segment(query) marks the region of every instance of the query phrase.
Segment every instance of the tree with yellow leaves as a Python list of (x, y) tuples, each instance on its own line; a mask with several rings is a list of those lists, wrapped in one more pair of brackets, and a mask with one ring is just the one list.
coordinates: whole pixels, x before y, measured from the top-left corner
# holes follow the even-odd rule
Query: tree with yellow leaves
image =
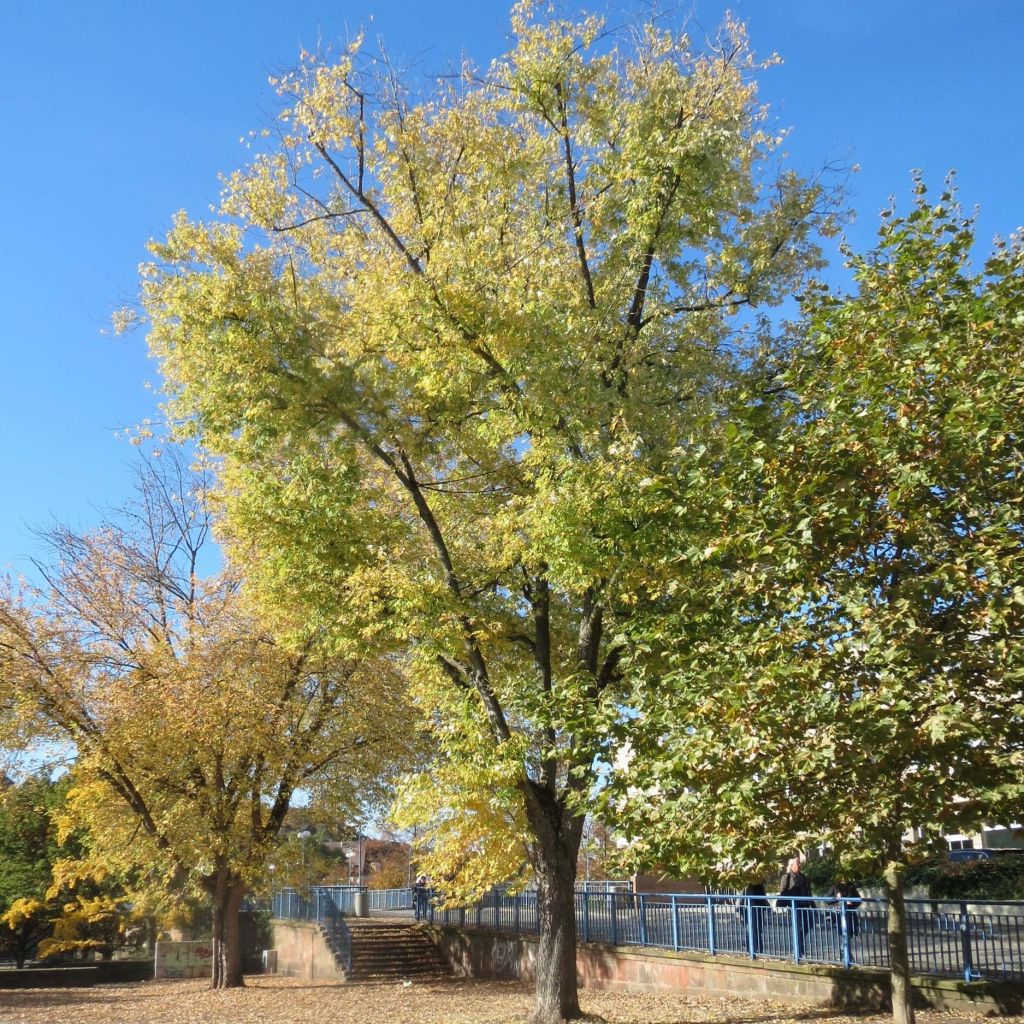
[(415, 678), (415, 698), (434, 730), (439, 766), (431, 775), (454, 787), (443, 807), (429, 784), (413, 784), (412, 815), (461, 834), (451, 863), (471, 867), (474, 887), (511, 868), (487, 836), (499, 820), (510, 827), (538, 885), (541, 920), (536, 1020), (578, 1017), (573, 889), (582, 827), (623, 691), (621, 623), (659, 591), (644, 557), (645, 480), (685, 459), (695, 423), (737, 361), (771, 342), (759, 311), (779, 304), (818, 262), (815, 233), (831, 226), (824, 188), (777, 167), (779, 141), (756, 94), (758, 69), (741, 25), (731, 21), (704, 47), (666, 26), (642, 23), (614, 33), (597, 17), (545, 19), (540, 6), (524, 1), (512, 10), (513, 48), (484, 71), (468, 66), (417, 96), (388, 62), (371, 56), (358, 41), (334, 60), (304, 54), (299, 69), (275, 81), (284, 102), (278, 129), (248, 167), (228, 176), (215, 218), (203, 224), (180, 215), (142, 276), (151, 349), (160, 362), (173, 410), (223, 462), (223, 485), (232, 531), (274, 555), (259, 568), (261, 586), (283, 606), (302, 602), (311, 618), (360, 617), (364, 636), (402, 650)]
[(41, 959), (98, 953), (108, 960), (124, 943), (129, 924), (145, 910), (131, 884), (104, 865), (88, 870), (90, 837), (80, 829), (70, 828), (65, 811), (71, 777), (51, 778), (50, 770), (42, 769), (0, 790), (0, 953), (12, 956), (20, 968), (30, 955)]
[(350, 808), (377, 796), (376, 785), (410, 746), (402, 735), (403, 679), (392, 664), (364, 656), (355, 644), (343, 645), (339, 628), (326, 640), (323, 630), (276, 617), (273, 628), (249, 603), (239, 574), (230, 563), (208, 576), (211, 518), (206, 502), (207, 481), (189, 470), (182, 457), (170, 453), (140, 468), (138, 500), (101, 528), (85, 535), (60, 527), (45, 534), (54, 551), (53, 561), (37, 565), (47, 587), (9, 589), (0, 602), (0, 674), (26, 717), (41, 719), (74, 746), (77, 754), (69, 815), (89, 826), (92, 859), (109, 869), (144, 867), (147, 885), (198, 886), (213, 903), (216, 987), (242, 984), (237, 914), (249, 883), (257, 877), (297, 791), (329, 793)]
[(46, 773), (41, 772), (10, 783), (5, 777), (0, 793), (0, 954), (14, 958), (19, 968), (23, 966), (26, 958), (52, 930), (52, 918), (59, 913), (59, 905), (48, 897), (55, 863), (61, 855), (69, 852), (58, 842), (53, 813), (62, 800), (66, 784), (52, 781)]

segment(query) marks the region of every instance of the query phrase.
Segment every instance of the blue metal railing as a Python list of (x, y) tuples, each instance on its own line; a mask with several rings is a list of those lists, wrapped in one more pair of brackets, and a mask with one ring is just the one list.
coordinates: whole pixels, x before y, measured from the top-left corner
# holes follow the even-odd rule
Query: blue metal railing
[(393, 889), (368, 890), (369, 902), (369, 909), (387, 911), (413, 909), (413, 892), (411, 887)]
[[(890, 967), (884, 900), (770, 898), (714, 894), (647, 894), (577, 891), (575, 897), (577, 932), (580, 941), (641, 946), (849, 967)], [(1024, 904), (962, 903), (911, 900), (907, 902), (907, 933), (911, 969), (916, 973), (960, 978), (1024, 981)], [(431, 900), (427, 918), (436, 924), (480, 928), (526, 934), (539, 932), (537, 894), (529, 891), (514, 896), (495, 890), (474, 906), (448, 909)]]
[(329, 898), (340, 913), (352, 913), (354, 909), (354, 901), (357, 894), (366, 891), (366, 887), (358, 885), (332, 885), (330, 886), (314, 886), (309, 889), (310, 899), (315, 901), (319, 899)]
[(338, 886), (311, 886), (306, 897), (294, 889), (288, 887), (273, 894), (270, 908), (273, 916), (292, 919), (317, 920), (317, 902), (327, 895), (342, 914), (354, 913), (356, 893), (363, 892), (367, 893), (369, 911), (395, 911), (413, 909), (413, 892), (410, 887), (378, 890), (356, 885)]
[[(884, 900), (814, 899), (809, 903), (790, 897), (754, 897), (720, 894), (635, 894), (618, 891), (576, 890), (575, 897), (577, 932), (580, 941), (651, 947), (849, 967), (890, 967)], [(966, 903), (907, 900), (907, 929), (910, 964), (915, 973), (961, 978), (1024, 981), (1024, 903)], [(356, 892), (367, 891), (370, 911), (403, 911), (413, 908), (412, 889), (368, 890), (359, 886), (312, 886), (307, 897), (290, 888), (274, 893), (270, 910), (275, 917), (316, 921), (335, 930), (338, 943), (345, 944), (343, 915), (353, 912)], [(428, 919), (439, 924), (530, 934), (539, 932), (537, 894), (531, 890), (512, 896), (497, 888), (475, 905), (458, 908), (440, 906), (436, 897), (429, 900)]]
[(273, 893), (270, 903), (270, 913), (274, 918), (309, 921), (319, 924), (325, 935), (329, 947), (339, 959), (345, 970), (350, 970), (352, 957), (351, 933), (344, 919), (345, 910), (351, 911), (354, 895), (362, 887), (354, 886), (334, 886), (330, 887), (311, 887), (308, 898), (290, 887)]

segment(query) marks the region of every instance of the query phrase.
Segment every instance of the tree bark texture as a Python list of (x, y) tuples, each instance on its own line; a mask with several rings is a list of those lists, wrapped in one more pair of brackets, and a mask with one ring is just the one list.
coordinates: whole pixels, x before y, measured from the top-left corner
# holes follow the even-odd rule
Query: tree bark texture
[(892, 998), (892, 1011), (894, 1024), (914, 1024), (915, 1018), (912, 997), (904, 895), (904, 864), (892, 858), (886, 865), (883, 876), (887, 900), (887, 933), (890, 961), (890, 971)]
[(584, 818), (571, 814), (547, 787), (528, 782), (526, 798), (528, 817), (535, 836), (532, 853), (538, 888), (538, 911), (540, 930), (536, 966), (536, 1002), (530, 1024), (556, 1024), (581, 1017), (578, 994), (576, 955), (575, 885), (578, 854)]
[(224, 989), (244, 986), (241, 949), (240, 911), (245, 892), (245, 886), (236, 872), (231, 872), (225, 867), (220, 867), (208, 886), (213, 902), (213, 932), (212, 939), (213, 957), (211, 985), (214, 989)]

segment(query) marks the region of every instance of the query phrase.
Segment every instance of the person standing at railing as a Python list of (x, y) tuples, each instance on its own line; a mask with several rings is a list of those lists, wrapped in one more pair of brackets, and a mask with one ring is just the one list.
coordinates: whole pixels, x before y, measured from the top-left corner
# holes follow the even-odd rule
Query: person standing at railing
[(812, 917), (814, 902), (809, 881), (802, 871), (799, 856), (789, 859), (786, 871), (781, 879), (779, 896), (790, 897), (784, 902), (791, 907), (791, 912), (795, 917), (796, 954), (799, 959), (804, 956), (805, 936), (811, 929), (813, 922)]
[(420, 874), (412, 887), (415, 919), (417, 921), (427, 918), (428, 914), (429, 896), (429, 880), (427, 874)]
[(751, 939), (752, 950), (754, 954), (760, 954), (763, 950), (763, 934), (770, 907), (763, 882), (757, 881), (747, 885), (742, 894), (747, 898), (743, 901), (742, 914), (743, 920), (747, 925)]
[[(843, 901), (840, 906), (839, 911), (845, 918), (847, 938), (851, 945), (859, 930), (859, 918), (858, 909), (861, 904), (860, 893), (853, 884), (842, 880), (836, 880), (831, 893), (832, 897)], [(837, 923), (840, 920), (837, 914)], [(842, 934), (840, 929), (840, 940)]]

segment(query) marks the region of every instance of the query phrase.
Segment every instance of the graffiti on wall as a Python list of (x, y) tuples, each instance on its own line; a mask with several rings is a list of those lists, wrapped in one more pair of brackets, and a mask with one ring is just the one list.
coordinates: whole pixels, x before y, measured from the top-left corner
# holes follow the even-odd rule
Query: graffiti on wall
[(156, 945), (155, 958), (155, 978), (207, 978), (212, 976), (213, 952), (211, 941), (158, 941)]

